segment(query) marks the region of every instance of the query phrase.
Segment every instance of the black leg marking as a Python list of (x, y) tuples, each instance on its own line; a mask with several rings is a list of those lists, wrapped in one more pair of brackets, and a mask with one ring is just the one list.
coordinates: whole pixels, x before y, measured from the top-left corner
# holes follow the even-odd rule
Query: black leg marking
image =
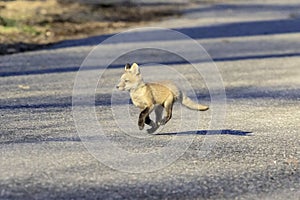
[(149, 115), (149, 110), (150, 110), (148, 107), (146, 108), (140, 113), (138, 123), (139, 129), (142, 130), (144, 128), (146, 117), (147, 116)]
[(150, 125), (152, 120), (150, 119), (149, 114), (145, 119), (145, 123), (148, 125)]

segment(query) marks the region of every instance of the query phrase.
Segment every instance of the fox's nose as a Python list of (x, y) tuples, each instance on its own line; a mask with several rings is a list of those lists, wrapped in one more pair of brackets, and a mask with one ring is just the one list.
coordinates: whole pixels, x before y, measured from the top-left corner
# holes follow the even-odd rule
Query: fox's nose
[(119, 89), (119, 86), (117, 84), (116, 88)]

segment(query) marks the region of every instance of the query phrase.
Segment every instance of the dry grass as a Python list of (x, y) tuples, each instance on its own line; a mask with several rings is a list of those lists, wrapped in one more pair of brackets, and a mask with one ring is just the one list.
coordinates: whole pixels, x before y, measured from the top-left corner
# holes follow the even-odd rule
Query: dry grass
[(38, 0), (34, 1), (22, 0), (16, 0), (12, 1), (0, 1), (0, 54), (13, 53), (37, 48), (43, 45), (53, 43), (67, 39), (71, 39), (82, 38), (94, 35), (114, 32), (122, 28), (145, 23), (149, 21), (158, 20), (164, 17), (178, 15), (178, 5), (138, 5), (126, 3), (100, 4), (83, 4), (84, 1), (50, 0)]

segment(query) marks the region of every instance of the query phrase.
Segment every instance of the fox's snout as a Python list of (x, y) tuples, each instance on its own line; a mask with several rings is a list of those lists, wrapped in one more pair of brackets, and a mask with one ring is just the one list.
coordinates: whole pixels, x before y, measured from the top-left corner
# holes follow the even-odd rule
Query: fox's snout
[(122, 84), (120, 82), (117, 86), (116, 84), (116, 89), (123, 91), (125, 88), (126, 87)]
[(116, 90), (117, 89), (121, 91), (128, 90), (128, 88), (126, 87), (128, 87), (125, 81), (123, 79), (125, 78), (121, 78), (119, 82), (116, 86)]

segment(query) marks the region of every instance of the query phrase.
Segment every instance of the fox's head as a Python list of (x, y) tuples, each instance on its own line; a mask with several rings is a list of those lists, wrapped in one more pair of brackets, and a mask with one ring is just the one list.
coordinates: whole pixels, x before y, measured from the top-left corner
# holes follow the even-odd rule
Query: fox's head
[(119, 84), (115, 87), (118, 89), (122, 91), (126, 90), (129, 91), (133, 89), (136, 89), (143, 81), (140, 72), (139, 66), (135, 63), (134, 63), (131, 65), (127, 63), (125, 66), (125, 71), (123, 75), (121, 76)]

